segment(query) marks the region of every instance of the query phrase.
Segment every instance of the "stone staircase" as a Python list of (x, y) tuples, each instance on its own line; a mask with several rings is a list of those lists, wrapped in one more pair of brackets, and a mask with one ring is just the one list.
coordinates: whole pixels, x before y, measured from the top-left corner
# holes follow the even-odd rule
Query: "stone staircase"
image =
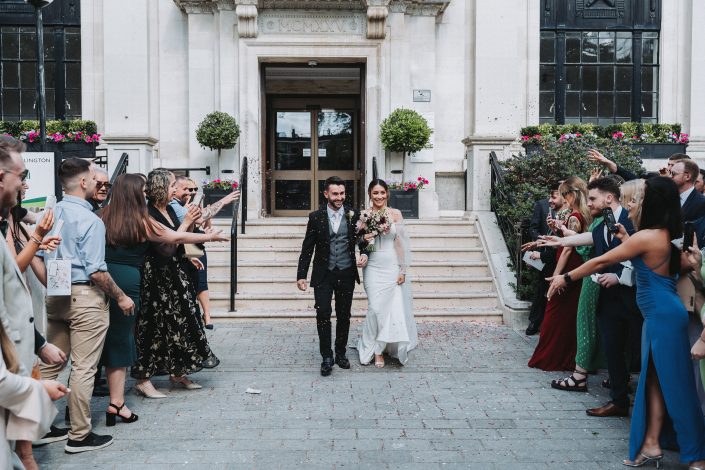
[[(238, 291), (235, 301), (235, 312), (229, 311), (229, 296), (230, 282), (229, 243), (208, 243), (209, 285), (213, 318), (315, 317), (313, 290), (302, 293), (295, 286), (298, 258), (307, 223), (307, 218), (270, 218), (247, 221), (246, 234), (238, 235)], [(502, 314), (497, 293), (474, 221), (466, 218), (411, 221), (406, 223), (411, 238), (412, 262), (408, 275), (412, 283), (415, 315), (427, 317), (463, 317), (502, 322)], [(364, 316), (366, 311), (366, 298), (362, 285), (357, 285), (353, 302), (353, 316)], [(218, 220), (215, 225), (229, 232), (229, 220)]]

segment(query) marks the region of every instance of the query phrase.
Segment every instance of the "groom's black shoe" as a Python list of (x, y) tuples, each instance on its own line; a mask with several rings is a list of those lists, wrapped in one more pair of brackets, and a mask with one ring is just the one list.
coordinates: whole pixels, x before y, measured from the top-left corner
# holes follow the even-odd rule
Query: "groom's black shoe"
[(335, 363), (341, 368), (344, 369), (350, 369), (350, 363), (346, 356), (344, 355), (336, 355), (335, 359)]
[(320, 371), (322, 376), (328, 376), (331, 374), (332, 370), (333, 362), (333, 358), (331, 357), (329, 358), (324, 358), (322, 364), (321, 362), (321, 367)]

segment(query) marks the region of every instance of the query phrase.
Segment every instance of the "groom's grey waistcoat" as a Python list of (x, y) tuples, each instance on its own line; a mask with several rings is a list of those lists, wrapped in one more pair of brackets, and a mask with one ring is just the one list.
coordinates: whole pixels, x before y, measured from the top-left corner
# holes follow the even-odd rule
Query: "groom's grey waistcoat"
[(348, 237), (348, 224), (342, 219), (337, 233), (334, 232), (332, 222), (329, 222), (328, 226), (330, 239), (330, 256), (328, 262), (328, 269), (333, 271), (336, 267), (341, 270), (352, 268), (352, 261), (349, 254)]

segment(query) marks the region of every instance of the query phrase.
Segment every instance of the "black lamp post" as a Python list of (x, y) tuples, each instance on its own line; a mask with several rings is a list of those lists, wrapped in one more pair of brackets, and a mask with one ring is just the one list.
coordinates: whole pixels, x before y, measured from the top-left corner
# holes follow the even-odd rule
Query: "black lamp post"
[(46, 98), (44, 74), (44, 61), (43, 26), (42, 9), (51, 4), (54, 0), (25, 0), (25, 2), (35, 7), (37, 58), (37, 98), (39, 110), (40, 134), (40, 151), (46, 151)]

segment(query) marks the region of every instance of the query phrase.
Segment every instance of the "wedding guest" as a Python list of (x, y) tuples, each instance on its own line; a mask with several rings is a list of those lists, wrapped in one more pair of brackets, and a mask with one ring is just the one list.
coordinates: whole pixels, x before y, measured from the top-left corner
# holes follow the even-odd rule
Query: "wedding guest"
[[(192, 243), (200, 243), (211, 240), (226, 240), (219, 232), (199, 234), (182, 231), (175, 232), (153, 220), (149, 216), (144, 196), (145, 182), (140, 176), (132, 174), (123, 174), (116, 179), (111, 198), (111, 203), (102, 210), (100, 216), (106, 226), (106, 261), (109, 272), (120, 288), (132, 298), (136, 306), (136, 316), (140, 317), (140, 290), (141, 286), (140, 271), (151, 242), (167, 244)], [(110, 302), (110, 322), (102, 357), (106, 370), (110, 392), (110, 402), (106, 411), (106, 421), (108, 426), (113, 426), (118, 416), (122, 422), (129, 423), (136, 422), (138, 418), (125, 404), (124, 392), (126, 375), (126, 368), (132, 366), (137, 359), (134, 335), (135, 315), (125, 316), (115, 303)], [(196, 213), (195, 208), (186, 214), (187, 223), (191, 224)]]
[(694, 186), (695, 186), (695, 190), (702, 194), (705, 194), (705, 180), (703, 179), (705, 174), (705, 170), (701, 169), (700, 168), (699, 173), (699, 174)]
[(694, 184), (698, 177), (699, 173), (699, 167), (693, 160), (688, 159), (677, 160), (670, 170), (670, 176), (676, 184), (680, 195), (680, 204), (682, 212), (682, 217), (684, 222), (693, 221), (701, 217), (705, 216), (705, 195), (695, 190)]
[[(193, 284), (183, 268), (182, 261), (184, 250), (183, 245), (171, 245), (165, 249), (156, 243), (150, 242), (142, 269), (140, 301), (141, 309), (136, 328), (136, 340), (137, 360), (132, 368), (132, 376), (139, 380), (134, 389), (148, 398), (162, 398), (166, 396), (155, 389), (150, 380), (155, 375), (169, 374), (171, 382), (190, 390), (201, 389), (201, 385), (190, 380), (187, 375), (199, 371), (205, 366), (216, 367), (220, 362), (209, 347), (201, 317), (197, 313), (196, 299)], [(154, 222), (175, 231), (189, 231), (193, 223), (190, 219), (181, 224), (169, 203), (175, 194), (175, 179), (174, 174), (162, 168), (149, 172), (146, 190), (149, 215)]]
[(687, 334), (688, 315), (676, 293), (675, 279), (680, 270), (680, 251), (670, 243), (682, 235), (682, 230), (678, 191), (673, 181), (665, 177), (655, 177), (646, 181), (641, 218), (639, 222), (640, 231), (630, 235), (624, 226), (618, 226), (619, 232), (614, 236), (623, 242), (607, 252), (560, 276), (552, 278), (549, 290), (549, 297), (574, 282), (593, 273), (604, 272), (612, 266), (626, 260), (632, 260), (636, 275), (639, 308), (644, 318), (642, 349), (642, 366), (631, 421), (629, 459), (624, 461), (624, 465), (635, 467), (654, 461), (658, 466), (663, 457), (660, 438), (675, 432), (682, 460), (694, 468), (705, 468), (705, 422), (697, 397), (690, 362), (692, 356), (705, 355), (705, 348), (696, 348), (692, 353)]
[(705, 390), (705, 359), (695, 357), (695, 349), (704, 349), (705, 345), (701, 342), (701, 330), (695, 338), (693, 332), (701, 329), (705, 322), (705, 302), (702, 301), (705, 294), (705, 261), (696, 239), (696, 243), (688, 249), (688, 255), (687, 260), (689, 265), (694, 271), (688, 276), (697, 287), (700, 300), (696, 306), (701, 322), (699, 325), (693, 323), (692, 318), (689, 311), (689, 321), (688, 328), (689, 338), (693, 349), (694, 359), (694, 374), (697, 391), (703, 413), (705, 416), (705, 402), (703, 390)]
[[(576, 351), (576, 323), (577, 307), (581, 289), (580, 283), (576, 283), (569, 288), (562, 292), (547, 303), (540, 339), (532, 357), (528, 363), (529, 367), (533, 367), (548, 371), (559, 370), (573, 370), (575, 366), (574, 362)], [(570, 207), (571, 212), (564, 225), (573, 232), (578, 233), (584, 232), (592, 219), (590, 212), (587, 206), (587, 187), (585, 182), (578, 177), (574, 176), (565, 180), (559, 187), (559, 192)], [(557, 260), (553, 275), (555, 276), (582, 264), (582, 258), (571, 246), (557, 250)]]
[(95, 212), (104, 206), (108, 196), (111, 186), (108, 173), (103, 169), (93, 164), (96, 178), (96, 188), (95, 193), (89, 202), (93, 205)]
[[(132, 314), (135, 304), (115, 283), (107, 271), (105, 260), (105, 227), (101, 220), (93, 213), (91, 204), (87, 201), (95, 194), (96, 183), (94, 169), (86, 159), (70, 158), (63, 161), (59, 167), (58, 176), (65, 193), (64, 198), (56, 205), (56, 217), (63, 219), (61, 254), (64, 259), (70, 260), (71, 278), (71, 296), (53, 296), (47, 298), (47, 334), (49, 341), (60, 347), (71, 359), (71, 370), (69, 384), (72, 390), (68, 402), (71, 424), (68, 441), (64, 449), (68, 453), (77, 453), (101, 449), (113, 443), (112, 436), (92, 433), (90, 405), (95, 376), (109, 322), (107, 296), (117, 301), (124, 314)], [(56, 379), (64, 365), (42, 365), (43, 378)], [(44, 253), (45, 264), (51, 259), (49, 253)]]

